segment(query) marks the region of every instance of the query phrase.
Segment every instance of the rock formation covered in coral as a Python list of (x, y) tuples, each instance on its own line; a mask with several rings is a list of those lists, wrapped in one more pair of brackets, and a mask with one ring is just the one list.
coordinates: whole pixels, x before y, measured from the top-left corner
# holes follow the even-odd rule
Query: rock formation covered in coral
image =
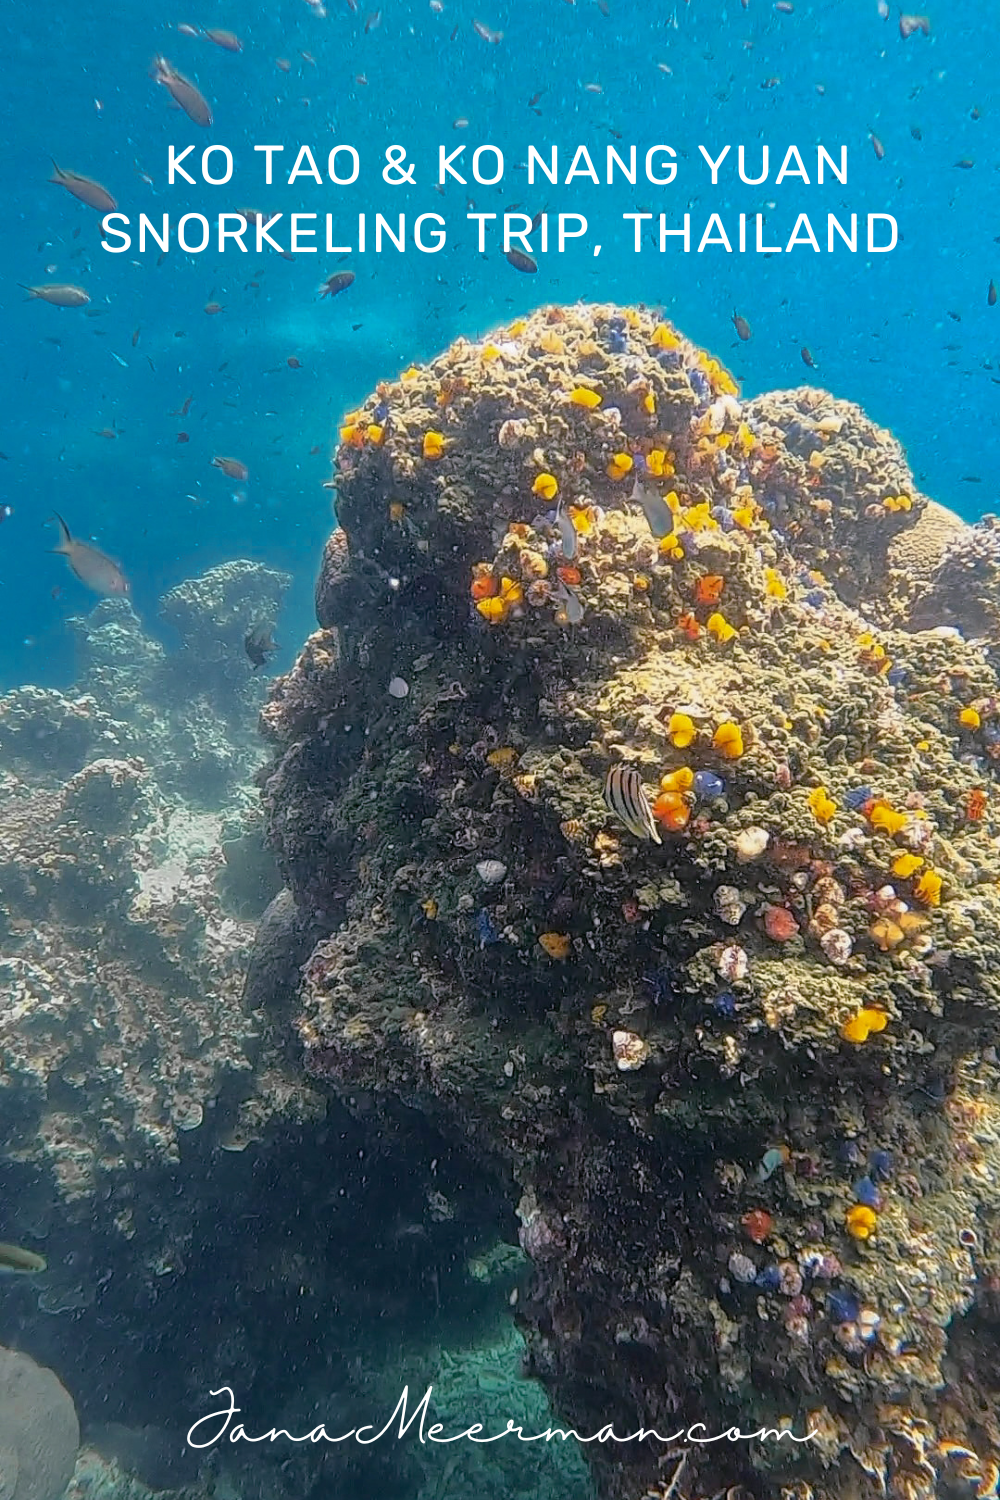
[[(287, 974), (297, 974), (304, 931), (319, 932), (297, 993), (286, 985), (307, 1073), (393, 1119), (416, 1104), (439, 1134), (508, 1183), (535, 1275), (516, 1312), (557, 1413), (581, 1431), (782, 1426), (816, 1434), (808, 1444), (742, 1443), (689, 1449), (679, 1493), (700, 1497), (737, 1483), (788, 1496), (932, 1497), (949, 1482), (988, 1488), (1000, 1462), (997, 1376), (985, 1353), (996, 1336), (1000, 1167), (1000, 863), (995, 770), (1000, 749), (993, 525), (968, 527), (917, 492), (898, 443), (851, 404), (807, 388), (742, 401), (729, 372), (645, 309), (548, 308), (385, 383), (342, 425), (336, 472), (338, 522), (316, 594), (320, 624), (261, 716), (274, 758), (262, 782), (270, 840), (299, 912), (270, 927), (266, 974), (273, 1005), (281, 929), (289, 933)], [(634, 1500), (670, 1479), (661, 1447), (590, 1450), (602, 1494)]]

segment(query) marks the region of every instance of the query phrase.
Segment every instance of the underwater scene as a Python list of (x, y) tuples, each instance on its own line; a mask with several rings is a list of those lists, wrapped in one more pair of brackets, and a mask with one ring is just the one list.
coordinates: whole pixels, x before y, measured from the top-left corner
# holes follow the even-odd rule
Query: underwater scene
[(985, 1500), (1000, 1493), (1000, 428), (999, 32), (992, 0), (911, 13), (887, 0), (111, 0), (4, 5), (7, 227), (0, 249), (5, 361), (0, 429), (0, 797), (0, 1500), (508, 1500)]

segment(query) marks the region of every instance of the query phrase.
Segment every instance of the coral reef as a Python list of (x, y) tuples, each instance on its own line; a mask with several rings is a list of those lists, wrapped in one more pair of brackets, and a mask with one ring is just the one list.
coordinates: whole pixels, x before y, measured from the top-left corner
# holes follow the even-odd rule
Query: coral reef
[(59, 1500), (73, 1472), (80, 1438), (79, 1426), (73, 1400), (52, 1370), (41, 1367), (25, 1354), (0, 1347), (0, 1491), (7, 1500)]
[[(261, 715), (274, 759), (261, 779), (270, 840), (303, 923), (323, 924), (300, 987), (297, 1026), (307, 1073), (390, 1120), (415, 1104), (443, 1138), (510, 1182), (534, 1278), (517, 1303), (530, 1361), (560, 1416), (582, 1431), (783, 1426), (816, 1433), (811, 1443), (690, 1447), (679, 1493), (699, 1497), (736, 1483), (790, 1496), (925, 1497), (958, 1480), (992, 1494), (1000, 1444), (988, 1351), (998, 1317), (1000, 890), (995, 768), (1000, 751), (992, 523), (965, 529), (917, 493), (898, 443), (850, 404), (805, 388), (742, 402), (729, 372), (644, 308), (550, 307), (383, 384), (342, 424), (335, 472), (338, 522), (317, 590), (319, 626)], [(666, 1492), (675, 1459), (636, 1443), (590, 1453), (603, 1497)], [(962, 1336), (972, 1317), (991, 1332), (976, 1342)]]

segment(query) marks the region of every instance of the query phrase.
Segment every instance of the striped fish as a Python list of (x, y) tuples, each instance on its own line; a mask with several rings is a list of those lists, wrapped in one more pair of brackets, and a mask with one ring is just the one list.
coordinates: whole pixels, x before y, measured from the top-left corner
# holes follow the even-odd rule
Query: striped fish
[(643, 787), (639, 774), (634, 767), (626, 765), (615, 765), (608, 771), (604, 786), (604, 801), (608, 807), (635, 836), (658, 844), (662, 842), (654, 820), (651, 807)]

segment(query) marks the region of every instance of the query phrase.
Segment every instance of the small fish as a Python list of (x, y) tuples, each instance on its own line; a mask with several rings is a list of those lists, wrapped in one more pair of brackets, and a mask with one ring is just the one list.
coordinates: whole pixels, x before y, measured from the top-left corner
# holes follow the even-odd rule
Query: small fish
[(248, 469), (242, 462), (234, 458), (215, 456), (211, 461), (211, 466), (218, 468), (228, 477), (240, 483), (246, 482), (248, 478)]
[(155, 58), (153, 64), (154, 71), (152, 76), (157, 83), (165, 87), (173, 99), (194, 123), (202, 127), (208, 127), (214, 122), (210, 105), (194, 84), (180, 74), (166, 58), (160, 55)]
[(606, 805), (635, 836), (658, 844), (662, 842), (639, 774), (633, 766), (615, 765), (608, 772), (605, 780), (603, 794)]
[(916, 125), (910, 126), (910, 133), (912, 138), (917, 141), (922, 141), (922, 131), (920, 127)]
[(987, 302), (990, 307), (995, 306), (997, 301), (997, 288), (995, 282), (991, 279), (989, 283), (987, 297)]
[(255, 671), (266, 664), (267, 660), (278, 650), (278, 646), (273, 637), (272, 628), (267, 625), (254, 625), (244, 638), (244, 650)]
[(545, 89), (538, 91), (529, 99), (527, 107), (535, 108), (546, 91)]
[(803, 346), (800, 351), (802, 359), (806, 366), (812, 369), (817, 369), (818, 367), (814, 358), (810, 350), (807, 346)]
[(301, 362), (296, 356), (292, 356), (287, 359), (286, 363), (289, 368), (297, 370), (302, 368)]
[(899, 31), (901, 38), (905, 40), (914, 33), (918, 32), (929, 36), (931, 27), (929, 17), (921, 15), (901, 13), (899, 19)]
[(348, 270), (342, 270), (332, 274), (320, 288), (321, 300), (327, 296), (334, 297), (351, 286), (356, 279), (355, 272)]
[(218, 28), (206, 28), (203, 33), (206, 38), (222, 49), (237, 54), (243, 50), (242, 43), (232, 31)]
[(0, 1271), (12, 1274), (36, 1274), (46, 1271), (47, 1262), (43, 1257), (31, 1251), (9, 1243), (0, 1243)]
[(497, 45), (502, 41), (503, 35), (503, 31), (494, 31), (478, 20), (474, 19), (472, 24), (474, 30), (479, 37), (490, 44)]
[(537, 263), (532, 257), (512, 246), (505, 254), (505, 258), (512, 267), (520, 272), (532, 274), (537, 272)]
[(869, 138), (871, 142), (876, 159), (880, 161), (884, 159), (885, 155), (885, 149), (883, 144), (878, 136), (873, 131), (869, 131)]
[(55, 306), (66, 308), (79, 308), (87, 305), (91, 300), (89, 294), (82, 288), (73, 284), (47, 283), (34, 286), (18, 285), (29, 293), (32, 298), (43, 301)]
[(631, 497), (633, 501), (641, 506), (651, 532), (658, 540), (671, 535), (674, 529), (673, 515), (665, 500), (639, 481), (636, 481)]
[(381, 11), (376, 11), (369, 14), (364, 24), (364, 34), (367, 35), (372, 31), (379, 27), (381, 20)]
[(188, 432), (180, 431), (176, 435), (176, 444), (186, 444), (190, 440)]
[(0, 522), (9, 519), (14, 513), (12, 505), (7, 504), (2, 504), (0, 507)]
[(204, 307), (203, 311), (208, 315), (213, 315), (217, 314), (223, 310), (223, 306), (217, 302), (213, 301), (209, 301)]
[(560, 501), (556, 513), (556, 526), (559, 533), (560, 543), (563, 555), (568, 561), (572, 561), (577, 555), (578, 539), (577, 531), (569, 517), (567, 517)]
[(884, 20), (888, 19), (890, 12), (890, 8), (887, 0), (878, 0), (877, 7), (877, 13), (880, 19)]
[(141, 328), (137, 326), (132, 335), (131, 340), (131, 345), (134, 349), (139, 341), (141, 333)]
[(96, 593), (112, 596), (127, 596), (130, 591), (130, 586), (119, 564), (95, 547), (73, 538), (64, 520), (58, 513), (53, 513), (60, 530), (59, 544), (51, 551), (66, 557), (70, 569), (77, 578)]
[(47, 181), (64, 187), (78, 200), (102, 213), (113, 212), (117, 207), (116, 201), (102, 185), (91, 179), (71, 171), (65, 171), (53, 160), (54, 175)]
[(555, 616), (557, 623), (561, 624), (576, 625), (582, 622), (585, 613), (583, 604), (575, 590), (560, 580), (554, 590), (554, 597), (558, 600), (560, 607)]
[(965, 170), (970, 170), (974, 168), (975, 164), (974, 160), (969, 158), (962, 158), (955, 162), (954, 167)]
[(733, 324), (738, 336), (741, 341), (748, 341), (752, 336), (752, 330), (746, 319), (740, 315), (734, 309), (732, 320)]

